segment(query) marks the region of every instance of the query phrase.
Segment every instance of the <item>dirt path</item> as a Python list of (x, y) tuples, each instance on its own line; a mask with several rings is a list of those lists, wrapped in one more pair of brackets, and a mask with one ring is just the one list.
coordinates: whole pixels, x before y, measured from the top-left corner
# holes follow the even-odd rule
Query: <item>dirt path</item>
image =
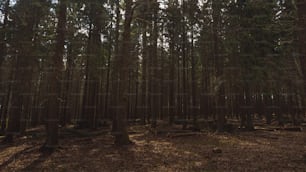
[[(247, 132), (236, 134), (220, 134), (204, 133), (199, 135), (174, 138), (170, 138), (166, 136), (154, 136), (142, 133), (130, 135), (135, 144), (127, 147), (117, 147), (112, 145), (113, 141), (111, 136), (99, 136), (91, 138), (79, 138), (61, 139), (62, 148), (51, 155), (41, 155), (38, 150), (42, 142), (42, 139), (22, 139), (18, 141), (19, 144), (8, 147), (0, 147), (0, 171), (88, 171), (92, 172), (122, 171), (137, 171), (141, 172), (150, 171), (162, 172), (181, 171), (284, 171), (306, 171), (306, 163), (303, 156), (306, 152), (306, 132), (264, 131), (258, 131), (254, 132)], [(221, 153), (213, 153), (214, 148), (218, 148)]]

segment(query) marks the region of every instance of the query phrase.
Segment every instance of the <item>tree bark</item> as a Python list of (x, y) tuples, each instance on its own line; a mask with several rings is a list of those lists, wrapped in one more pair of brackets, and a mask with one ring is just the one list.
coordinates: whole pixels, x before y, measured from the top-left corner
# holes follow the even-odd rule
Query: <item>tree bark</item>
[(7, 34), (6, 36), (7, 30), (6, 31), (8, 23), (9, 10), (10, 0), (6, 0), (4, 6), (4, 11), (3, 9), (4, 16), (3, 16), (4, 18), (1, 30), (2, 30), (0, 34), (0, 67), (2, 67), (2, 64), (4, 60), (4, 56), (6, 55), (6, 48)]
[(152, 65), (151, 72), (152, 76), (151, 89), (152, 87), (151, 98), (151, 107), (152, 119), (152, 123), (151, 123), (153, 128), (156, 128), (157, 123), (158, 109), (159, 109), (158, 106), (159, 99), (158, 101), (159, 96), (158, 89), (159, 85), (158, 84), (158, 59), (157, 49), (158, 33), (158, 10), (159, 6), (157, 1), (155, 0), (153, 0), (150, 5), (151, 5), (151, 9), (153, 17), (152, 23), (153, 21), (152, 38), (152, 51), (151, 55)]
[(133, 0), (125, 0), (125, 18), (123, 26), (122, 38), (120, 51), (118, 56), (116, 56), (114, 69), (115, 75), (117, 82), (115, 83), (118, 90), (113, 90), (113, 98), (118, 98), (114, 100), (115, 106), (114, 105), (115, 112), (114, 124), (117, 126), (114, 132), (115, 140), (115, 144), (120, 145), (126, 145), (131, 143), (128, 135), (127, 128), (127, 123), (128, 101), (128, 90), (127, 83), (126, 79), (129, 78), (129, 68), (131, 64), (130, 50), (131, 36), (131, 24), (133, 16), (133, 8), (132, 10)]
[[(298, 15), (298, 32), (299, 50), (299, 57), (301, 65), (301, 69), (303, 74), (304, 86), (304, 95), (303, 102), (305, 107), (306, 99), (305, 100), (306, 91), (306, 1), (304, 0), (297, 0), (296, 3), (297, 3)], [(305, 109), (305, 108), (304, 107), (303, 115), (304, 117)]]
[(46, 128), (47, 138), (42, 150), (47, 150), (47, 151), (56, 149), (58, 146), (58, 128), (59, 106), (60, 104), (59, 99), (61, 87), (61, 80), (63, 68), (63, 60), (65, 40), (66, 25), (67, 15), (66, 17), (67, 9), (67, 0), (60, 0), (59, 2), (58, 17), (58, 21), (56, 33), (56, 38), (55, 53), (51, 60), (51, 69), (49, 75), (49, 80), (50, 84), (49, 86), (48, 107), (48, 111), (47, 115)]
[(222, 2), (213, 1), (212, 4), (213, 13), (212, 11), (213, 23), (213, 54), (215, 62), (215, 64), (216, 76), (220, 83), (218, 86), (216, 96), (216, 103), (217, 123), (217, 129), (220, 133), (224, 131), (224, 126), (226, 122), (225, 117), (225, 88), (225, 84), (223, 78), (223, 69), (224, 65), (223, 58), (220, 54), (219, 49), (219, 37), (218, 35), (220, 22), (221, 12), (221, 4)]
[[(20, 38), (16, 48), (18, 49), (17, 58), (14, 62), (13, 68), (14, 76), (13, 80), (12, 87), (11, 101), (9, 109), (8, 124), (6, 132), (6, 137), (5, 141), (12, 142), (14, 135), (19, 134), (22, 128), (25, 129), (21, 125), (21, 121), (25, 125), (25, 118), (30, 108), (27, 104), (31, 95), (31, 84), (33, 69), (33, 61), (32, 52), (34, 36), (35, 35), (34, 30), (35, 27), (39, 21), (41, 16), (39, 16), (38, 8), (31, 3), (27, 1), (18, 1), (18, 6), (25, 6), (16, 11), (17, 15), (18, 13), (27, 14), (22, 16), (26, 23), (18, 25), (16, 29), (18, 32), (14, 33)], [(18, 19), (13, 18), (17, 21)], [(23, 121), (20, 120), (23, 119)]]

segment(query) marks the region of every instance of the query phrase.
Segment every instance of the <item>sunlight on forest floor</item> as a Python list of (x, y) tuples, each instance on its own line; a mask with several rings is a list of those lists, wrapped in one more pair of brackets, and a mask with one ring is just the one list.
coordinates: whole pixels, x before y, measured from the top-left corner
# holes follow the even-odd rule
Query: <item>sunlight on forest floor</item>
[[(266, 131), (244, 132), (233, 134), (202, 133), (195, 136), (188, 136), (171, 138), (166, 136), (158, 136), (142, 131), (138, 131), (131, 135), (131, 139), (136, 143), (134, 145), (123, 147), (118, 147), (113, 145), (113, 138), (109, 135), (100, 135), (93, 137), (78, 137), (68, 136), (61, 140), (61, 148), (51, 155), (42, 155), (38, 150), (44, 138), (40, 137), (28, 139), (20, 138), (15, 145), (8, 147), (0, 147), (0, 171), (104, 171), (191, 171), (296, 171), (305, 171), (306, 165), (303, 155), (306, 151), (305, 143), (306, 139), (306, 132)], [(217, 148), (221, 152), (213, 152)]]

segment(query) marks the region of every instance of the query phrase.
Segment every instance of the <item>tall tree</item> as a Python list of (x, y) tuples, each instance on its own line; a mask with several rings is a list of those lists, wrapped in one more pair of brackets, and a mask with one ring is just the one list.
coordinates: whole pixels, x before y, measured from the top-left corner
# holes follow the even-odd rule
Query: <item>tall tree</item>
[(6, 53), (6, 44), (8, 30), (7, 29), (8, 24), (9, 8), (10, 4), (10, 0), (6, 0), (4, 4), (0, 4), (3, 5), (3, 23), (1, 23), (0, 38), (0, 65), (1, 67), (4, 60), (4, 57)]
[(150, 8), (152, 20), (151, 43), (151, 54), (150, 52), (151, 58), (151, 65), (150, 72), (152, 76), (151, 77), (152, 82), (150, 82), (151, 86), (151, 105), (152, 127), (155, 128), (157, 124), (156, 125), (157, 116), (158, 118), (158, 113), (159, 107), (158, 109), (159, 95), (158, 91), (159, 89), (158, 70), (159, 69), (158, 62), (158, 19), (159, 3), (155, 0), (151, 0), (150, 4)]
[(81, 116), (80, 127), (83, 128), (97, 128), (97, 119), (99, 115), (97, 111), (98, 109), (98, 98), (97, 93), (99, 92), (98, 88), (99, 88), (98, 84), (99, 80), (98, 73), (98, 67), (99, 61), (102, 56), (102, 51), (101, 32), (103, 25), (103, 4), (97, 1), (92, 1), (85, 5), (87, 5), (89, 16), (89, 34), (88, 39), (87, 56), (86, 60), (85, 79), (84, 93), (83, 102), (83, 108)]
[(40, 22), (45, 13), (42, 11), (47, 7), (48, 1), (30, 1), (26, 0), (24, 1), (18, 1), (15, 6), (16, 10), (13, 17), (12, 16), (15, 30), (13, 34), (14, 34), (14, 41), (16, 41), (13, 46), (16, 50), (16, 58), (13, 63), (14, 69), (14, 82), (11, 89), (11, 101), (9, 109), (8, 126), (6, 132), (6, 138), (5, 140), (10, 142), (13, 141), (13, 136), (18, 133), (25, 130), (27, 118), (30, 112), (31, 93), (33, 72), (33, 65), (35, 61), (34, 56), (33, 47), (36, 35), (35, 30)]
[(131, 25), (133, 17), (133, 0), (125, 0), (125, 11), (122, 36), (121, 46), (117, 56), (115, 56), (114, 73), (113, 77), (118, 82), (115, 82), (115, 86), (113, 90), (113, 95), (111, 96), (115, 99), (114, 104), (114, 108), (115, 116), (113, 120), (116, 128), (114, 130), (115, 140), (115, 144), (119, 145), (123, 145), (130, 144), (131, 142), (128, 135), (127, 128), (127, 123), (128, 101), (128, 83), (127, 78), (129, 78), (129, 68), (131, 64), (130, 50), (131, 50), (130, 44), (131, 40)]
[[(299, 50), (299, 55), (304, 82), (304, 93), (306, 93), (306, 48), (305, 50), (306, 42), (306, 4), (305, 0), (298, 0), (296, 1), (298, 12), (298, 32)], [(305, 94), (304, 96), (304, 103), (305, 101)]]
[(49, 83), (50, 81), (48, 92), (49, 90), (48, 103), (48, 110), (46, 126), (47, 138), (42, 150), (54, 150), (58, 145), (58, 123), (60, 99), (61, 83), (62, 72), (64, 68), (63, 65), (63, 58), (65, 47), (65, 37), (67, 17), (67, 0), (60, 0), (58, 7), (58, 22), (56, 32), (56, 37), (55, 52), (50, 62), (51, 67), (49, 73)]
[(213, 50), (212, 55), (214, 59), (215, 65), (216, 77), (218, 84), (217, 82), (216, 99), (216, 103), (217, 123), (217, 128), (220, 132), (224, 131), (225, 119), (225, 105), (226, 107), (225, 98), (225, 87), (224, 72), (223, 74), (224, 68), (224, 57), (220, 51), (220, 46), (221, 48), (220, 41), (220, 36), (219, 38), (220, 33), (221, 23), (222, 23), (221, 16), (222, 2), (220, 1), (212, 1), (212, 17), (213, 21), (212, 32), (212, 38)]
[[(10, 9), (9, 7), (10, 5), (10, 0), (6, 0), (3, 4), (0, 4), (3, 9), (3, 22), (1, 23), (0, 34), (0, 74), (1, 72), (0, 79), (1, 83), (4, 79), (3, 73), (8, 72), (6, 71), (5, 71), (2, 65), (8, 52), (7, 49), (8, 39), (9, 35), (8, 28), (8, 21)], [(1, 106), (0, 110), (1, 124), (1, 130), (2, 132), (5, 130), (6, 126), (7, 111), (8, 107), (7, 107), (9, 100), (10, 90), (6, 90), (9, 92), (7, 93), (5, 93), (6, 89), (4, 86), (0, 86), (1, 93), (0, 102)]]

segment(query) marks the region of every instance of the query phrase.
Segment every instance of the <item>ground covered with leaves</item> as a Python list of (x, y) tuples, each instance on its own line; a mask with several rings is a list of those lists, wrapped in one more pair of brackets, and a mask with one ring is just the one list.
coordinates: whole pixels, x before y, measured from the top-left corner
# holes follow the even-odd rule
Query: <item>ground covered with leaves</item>
[(137, 126), (131, 128), (131, 140), (136, 144), (120, 147), (113, 145), (113, 138), (109, 133), (101, 132), (94, 135), (88, 135), (84, 134), (81, 136), (72, 132), (62, 132), (61, 146), (57, 151), (51, 154), (44, 154), (40, 153), (39, 149), (43, 142), (43, 137), (38, 135), (30, 135), (20, 138), (12, 145), (0, 146), (0, 171), (72, 171), (109, 172), (134, 171), (144, 172), (147, 171), (165, 172), (178, 171), (287, 171), (305, 171), (306, 167), (306, 131), (297, 132), (277, 130), (273, 131), (261, 130), (250, 132), (220, 133), (204, 132), (176, 134), (158, 134), (150, 132), (145, 127)]

